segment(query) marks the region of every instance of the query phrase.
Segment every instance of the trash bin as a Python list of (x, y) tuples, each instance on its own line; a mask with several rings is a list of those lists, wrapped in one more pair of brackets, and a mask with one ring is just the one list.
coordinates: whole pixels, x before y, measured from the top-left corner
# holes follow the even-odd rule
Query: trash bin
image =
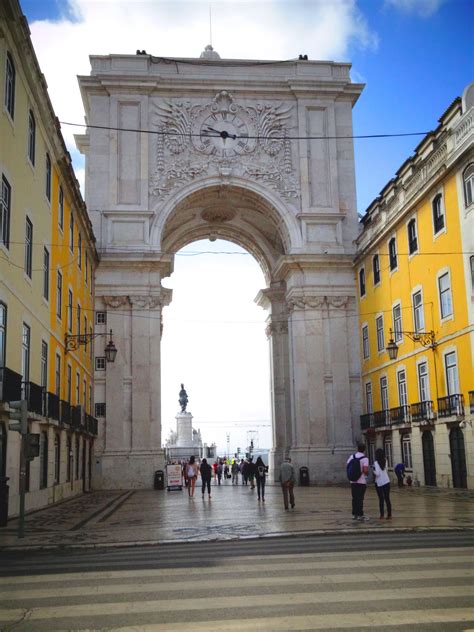
[(304, 466), (300, 468), (299, 473), (299, 482), (300, 486), (309, 486), (309, 468)]
[(7, 482), (9, 479), (9, 477), (0, 477), (0, 527), (7, 526), (8, 518), (9, 489)]
[(154, 481), (154, 489), (164, 489), (164, 471), (162, 470), (157, 470), (156, 472), (155, 470)]

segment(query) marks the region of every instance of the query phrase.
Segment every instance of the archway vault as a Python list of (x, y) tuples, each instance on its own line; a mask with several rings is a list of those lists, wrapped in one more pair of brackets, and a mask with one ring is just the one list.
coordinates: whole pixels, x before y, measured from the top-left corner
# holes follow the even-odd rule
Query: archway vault
[(181, 191), (178, 199), (169, 202), (159, 215), (160, 219), (156, 223), (152, 231), (152, 241), (160, 243), (162, 252), (173, 254), (186, 245), (200, 239), (224, 239), (240, 245), (255, 257), (262, 269), (268, 285), (278, 280), (274, 278), (273, 272), (280, 257), (298, 249), (300, 245), (300, 231), (294, 214), (286, 208), (279, 208), (266, 196), (239, 183), (225, 184), (212, 182), (204, 184), (197, 188), (193, 186), (186, 192)]

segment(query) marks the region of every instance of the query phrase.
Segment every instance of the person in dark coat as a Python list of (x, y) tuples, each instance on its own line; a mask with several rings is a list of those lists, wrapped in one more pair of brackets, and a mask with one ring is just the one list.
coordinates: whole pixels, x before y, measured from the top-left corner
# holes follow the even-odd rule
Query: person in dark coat
[(251, 486), (251, 490), (255, 489), (255, 483), (256, 465), (253, 461), (253, 457), (250, 456), (246, 471), (247, 476)]
[(266, 467), (261, 457), (259, 456), (255, 464), (256, 471), (255, 476), (257, 488), (258, 501), (262, 500), (262, 502), (265, 502), (265, 489), (266, 471)]
[(205, 457), (201, 462), (200, 470), (202, 482), (202, 496), (204, 500), (206, 486), (208, 491), (208, 498), (211, 499), (211, 480), (213, 472), (211, 465), (208, 464)]
[(248, 463), (247, 461), (242, 460), (240, 465), (240, 469), (242, 477), (242, 485), (247, 485), (248, 483), (248, 477), (247, 473)]

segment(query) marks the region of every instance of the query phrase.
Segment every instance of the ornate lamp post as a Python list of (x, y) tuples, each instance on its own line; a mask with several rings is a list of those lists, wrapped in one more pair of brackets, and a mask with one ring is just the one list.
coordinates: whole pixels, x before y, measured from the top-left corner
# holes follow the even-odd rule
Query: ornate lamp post
[[(65, 352), (67, 353), (72, 350), (77, 350), (81, 345), (85, 346), (94, 339), (99, 336), (108, 335), (105, 333), (97, 333), (72, 335), (65, 333)], [(112, 328), (109, 333), (110, 338), (105, 348), (104, 353), (107, 362), (114, 362), (117, 353), (117, 349), (112, 339)]]
[[(401, 331), (397, 332), (398, 334), (407, 335), (412, 341), (420, 343), (423, 347), (434, 349), (437, 345), (434, 331), (432, 330), (428, 332), (421, 332)], [(386, 348), (389, 355), (390, 360), (396, 360), (398, 355), (398, 346), (394, 339), (392, 329), (390, 329), (390, 338)]]

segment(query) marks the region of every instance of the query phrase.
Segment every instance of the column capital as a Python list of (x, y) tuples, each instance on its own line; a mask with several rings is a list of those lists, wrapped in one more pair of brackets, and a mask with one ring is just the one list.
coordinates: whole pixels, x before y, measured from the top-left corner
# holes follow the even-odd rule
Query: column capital
[(270, 320), (266, 326), (265, 331), (267, 338), (271, 338), (274, 335), (288, 334), (288, 321), (276, 320)]

